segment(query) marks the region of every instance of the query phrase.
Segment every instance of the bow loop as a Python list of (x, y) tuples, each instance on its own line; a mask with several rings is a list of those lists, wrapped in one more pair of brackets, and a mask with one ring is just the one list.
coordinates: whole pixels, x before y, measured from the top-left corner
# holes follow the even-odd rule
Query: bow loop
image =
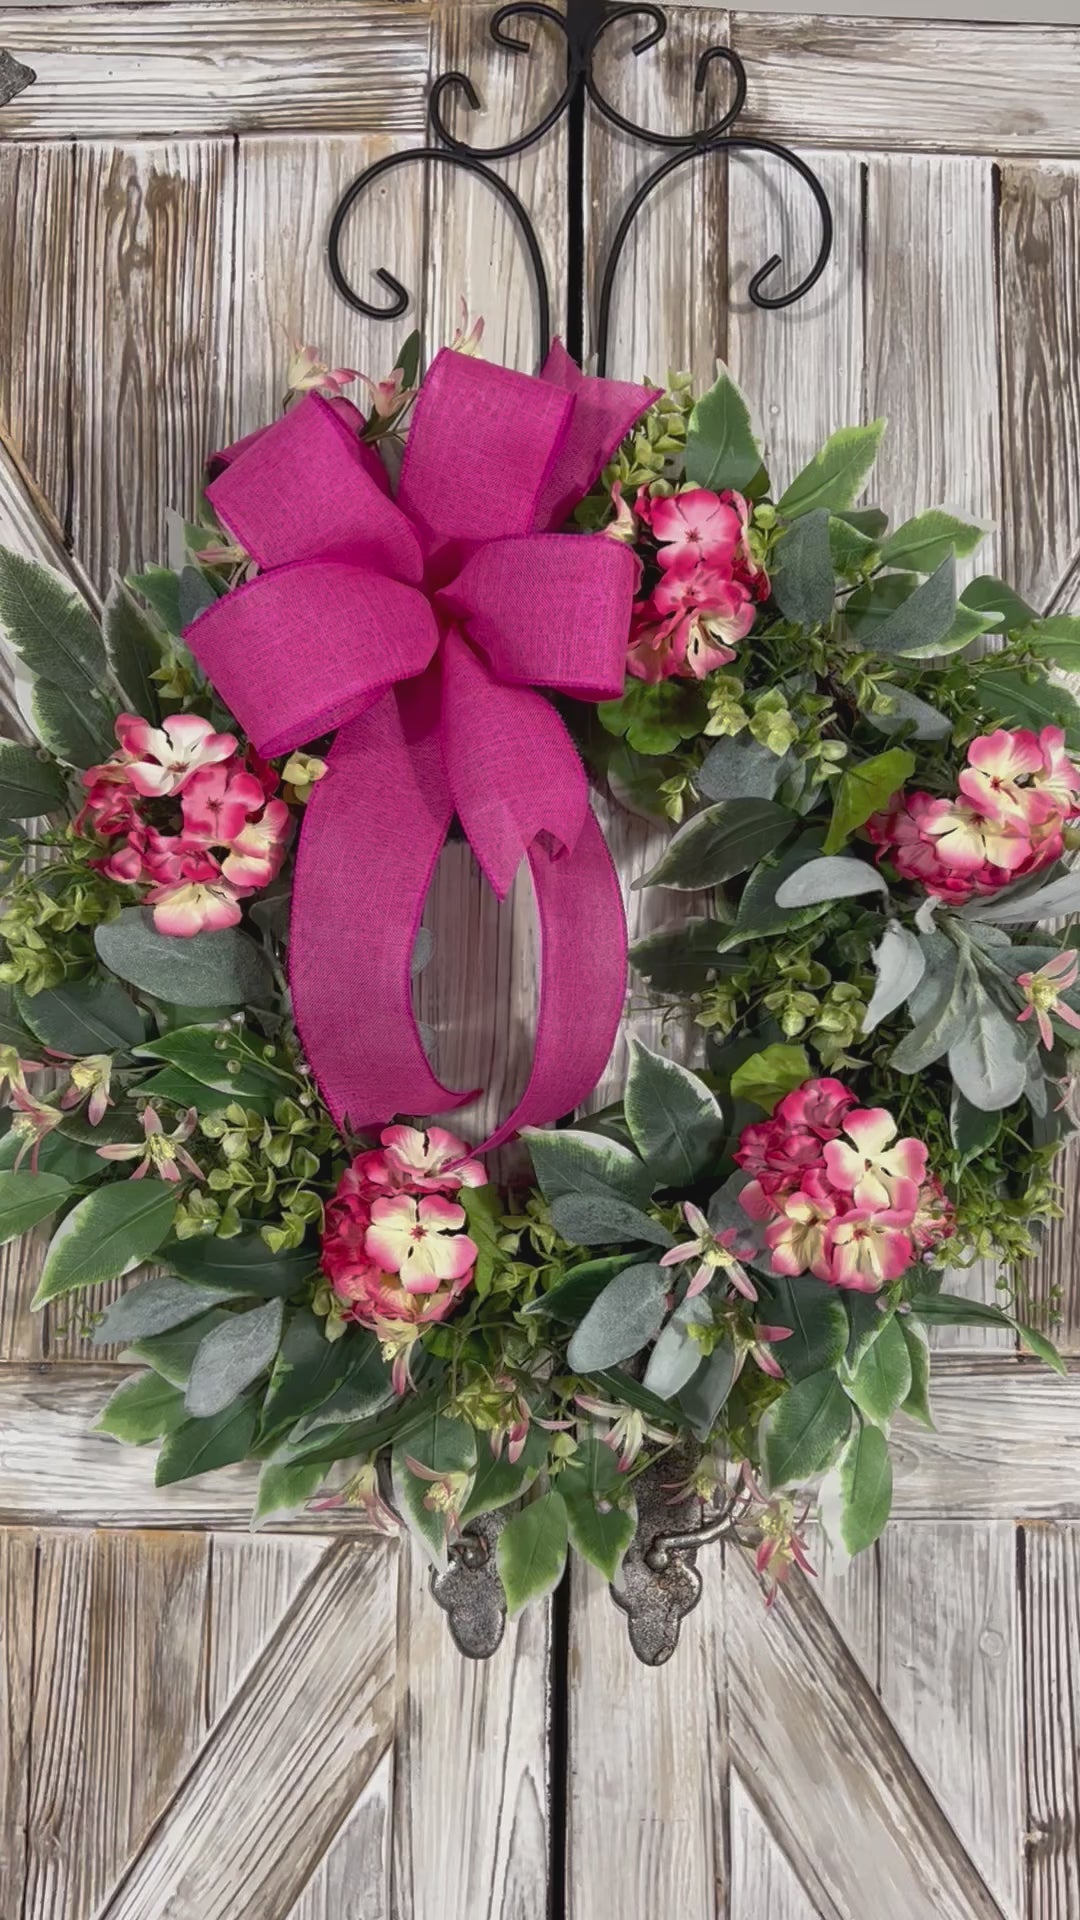
[(473, 552), (449, 587), (439, 596), (440, 604), (460, 621), (502, 682), (519, 686), (539, 684), (584, 700), (617, 699), (624, 686), (627, 633), (625, 609), (637, 583), (637, 562), (626, 547), (603, 535), (536, 534), (490, 542)]

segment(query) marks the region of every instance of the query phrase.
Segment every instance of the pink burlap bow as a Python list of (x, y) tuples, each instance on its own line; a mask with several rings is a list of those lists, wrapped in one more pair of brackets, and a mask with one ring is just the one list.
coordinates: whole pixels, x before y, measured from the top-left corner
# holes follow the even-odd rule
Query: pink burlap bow
[(208, 493), (222, 522), (260, 567), (259, 575), (200, 615), (185, 635), (207, 675), (262, 755), (275, 756), (338, 728), (326, 774), (309, 802), (297, 857), (290, 938), (290, 976), (297, 1024), (309, 1062), (335, 1120), (363, 1130), (396, 1114), (437, 1114), (474, 1097), (442, 1086), (428, 1064), (411, 1009), (410, 960), (433, 870), (455, 812), (493, 890), (504, 898), (524, 856), (533, 872), (542, 938), (542, 977), (534, 1064), (522, 1100), (486, 1143), (494, 1147), (524, 1124), (546, 1124), (580, 1103), (596, 1083), (610, 1054), (626, 990), (626, 932), (620, 892), (574, 745), (538, 685), (592, 700), (621, 693), (636, 562), (611, 538), (554, 533), (652, 396), (649, 389), (584, 377), (557, 342), (538, 379), (444, 350), (434, 361), (417, 400), (395, 501), (377, 455), (359, 440), (356, 410), (310, 395), (271, 427), (228, 450)]

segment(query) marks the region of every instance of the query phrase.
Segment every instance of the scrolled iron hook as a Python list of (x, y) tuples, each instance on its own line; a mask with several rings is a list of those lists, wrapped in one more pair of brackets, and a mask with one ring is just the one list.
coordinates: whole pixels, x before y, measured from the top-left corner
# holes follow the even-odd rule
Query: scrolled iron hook
[(632, 52), (637, 56), (660, 42), (667, 32), (667, 17), (659, 6), (643, 4), (622, 6), (600, 20), (587, 40), (584, 57), (586, 89), (591, 100), (603, 117), (629, 136), (656, 146), (676, 148), (703, 147), (715, 142), (739, 117), (744, 107), (747, 93), (747, 80), (744, 66), (738, 54), (728, 47), (717, 45), (705, 49), (697, 61), (694, 84), (696, 94), (704, 93), (710, 67), (716, 62), (723, 64), (734, 77), (735, 89), (732, 103), (719, 120), (687, 133), (665, 133), (641, 126), (624, 115), (603, 94), (595, 77), (594, 60), (604, 35), (620, 20), (643, 14), (653, 19), (653, 30), (632, 45)]
[[(578, 78), (573, 61), (568, 58), (567, 81), (557, 100), (536, 125), (512, 140), (492, 147), (478, 147), (455, 136), (450, 130), (443, 115), (442, 102), (448, 90), (459, 89), (472, 112), (481, 110), (482, 102), (469, 76), (458, 70), (438, 76), (432, 86), (428, 106), (429, 121), (435, 137), (451, 152), (485, 161), (510, 157), (524, 151), (538, 141), (558, 122), (569, 106)], [(512, 0), (494, 15), (489, 26), (490, 37), (500, 47), (515, 53), (532, 53), (536, 43), (505, 32), (505, 22), (511, 18), (530, 18), (550, 21), (570, 44), (567, 18), (539, 0)]]
[(329, 270), (335, 286), (342, 298), (355, 310), (370, 318), (389, 319), (400, 317), (409, 306), (410, 295), (402, 283), (386, 268), (375, 269), (375, 276), (393, 296), (390, 306), (378, 306), (362, 298), (349, 280), (341, 264), (340, 249), (343, 228), (359, 196), (379, 178), (404, 165), (438, 162), (473, 173), (486, 181), (512, 211), (524, 241), (537, 293), (540, 361), (546, 358), (551, 338), (550, 295), (545, 267), (536, 234), (520, 199), (506, 181), (472, 155), (438, 147), (422, 147), (390, 155), (358, 174), (342, 196), (332, 218), (327, 245)]

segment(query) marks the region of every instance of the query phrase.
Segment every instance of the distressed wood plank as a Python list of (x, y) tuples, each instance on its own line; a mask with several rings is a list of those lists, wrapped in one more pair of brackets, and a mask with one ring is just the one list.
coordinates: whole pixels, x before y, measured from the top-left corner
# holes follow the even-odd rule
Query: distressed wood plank
[(37, 1551), (36, 1536), (27, 1530), (0, 1530), (0, 1725), (0, 1914), (22, 1915), (26, 1880), (26, 1837), (29, 1793), (30, 1733), (34, 1647), (34, 1603)]
[(381, 1920), (391, 1912), (391, 1823), (395, 1781), (395, 1752), (388, 1746), (289, 1914), (286, 1920)]
[(398, 1714), (394, 1785), (391, 1920), (441, 1920), (450, 1915), (506, 1915), (528, 1920), (548, 1912), (549, 1792), (547, 1739), (550, 1609), (534, 1606), (508, 1625), (502, 1647), (490, 1662), (471, 1662), (459, 1655), (448, 1639), (446, 1618), (428, 1591), (428, 1568), (420, 1552), (406, 1543), (401, 1553), (398, 1622)]
[(76, 204), (79, 210), (74, 331), (80, 355), (72, 424), (72, 539), (77, 552), (100, 587), (106, 586), (110, 569), (161, 561), (167, 552), (165, 511), (194, 509), (206, 455), (229, 438), (232, 381), (227, 334), (231, 298), (234, 159), (231, 143), (185, 142), (127, 152), (106, 147), (81, 147), (77, 153)]
[(328, 1551), (212, 1732), (165, 1814), (101, 1908), (99, 1920), (178, 1920), (196, 1912), (202, 1920), (255, 1920), (270, 1913), (288, 1913), (344, 1816), (390, 1744), (393, 1724), (393, 1632), (396, 1559), (389, 1552), (371, 1556), (342, 1541)]
[(5, 139), (154, 139), (249, 130), (420, 132), (424, 123), (430, 8), (398, 5), (395, 0), (340, 0), (300, 7), (234, 0), (226, 7), (172, 0), (170, 4), (141, 11), (136, 30), (130, 7), (66, 5), (47, 10), (7, 6), (3, 17), (4, 45), (36, 71), (37, 81), (4, 109), (3, 132)]
[(24, 1920), (89, 1920), (133, 1847), (140, 1844), (199, 1745), (207, 1543), (191, 1534), (44, 1533), (40, 1546)]
[(876, 1548), (849, 1559), (830, 1542), (822, 1526), (812, 1521), (807, 1526), (808, 1553), (816, 1575), (813, 1588), (872, 1686), (877, 1688), (879, 1681), (882, 1600), (881, 1559)]
[(883, 1622), (881, 1641), (881, 1697), (889, 1714), (917, 1760), (947, 1817), (1010, 1920), (1018, 1920), (1023, 1905), (1020, 1698), (1021, 1646), (1016, 1574), (1016, 1530), (1011, 1521), (964, 1523), (951, 1518), (932, 1526), (890, 1525), (881, 1542)]
[(1075, 102), (1080, 81), (1080, 33), (1075, 26), (1043, 27), (1015, 24), (875, 21), (863, 31), (843, 18), (737, 13), (732, 16), (732, 39), (749, 72), (748, 105), (740, 130), (788, 141), (852, 148), (897, 148), (994, 155), (1076, 153), (1080, 148)]
[[(1053, 1519), (1080, 1518), (1080, 1362), (1061, 1378), (1027, 1356), (944, 1355), (934, 1369), (932, 1397), (937, 1428), (933, 1433), (905, 1420), (893, 1430), (897, 1515), (910, 1519), (1035, 1517)], [(74, 1525), (247, 1528), (254, 1502), (256, 1472), (250, 1467), (232, 1467), (160, 1490), (153, 1487), (154, 1449), (131, 1449), (89, 1428), (126, 1369), (66, 1364), (59, 1366), (0, 1366), (0, 1525), (33, 1522)], [(356, 1519), (347, 1510), (275, 1521), (272, 1532), (358, 1534)]]
[(209, 1543), (208, 1653), (207, 1660), (205, 1719), (208, 1727), (218, 1720), (325, 1553), (327, 1543), (302, 1537), (280, 1538), (260, 1534), (244, 1538), (214, 1534)]
[(5, 263), (0, 282), (0, 335), (7, 347), (0, 361), (0, 418), (41, 493), (51, 502), (59, 522), (66, 515), (70, 483), (70, 462), (66, 435), (57, 426), (70, 392), (72, 362), (71, 313), (74, 151), (69, 145), (23, 148), (0, 143), (0, 259)]
[(1024, 1668), (1027, 1856), (1027, 1893), (1029, 1920), (1068, 1920), (1080, 1910), (1080, 1780), (1077, 1773), (1080, 1750), (1080, 1534), (1076, 1527), (1027, 1526), (1021, 1531), (1021, 1600), (1024, 1629)]
[(700, 1607), (685, 1620), (679, 1648), (670, 1663), (657, 1669), (642, 1668), (631, 1650), (624, 1617), (614, 1608), (605, 1582), (592, 1568), (575, 1566), (570, 1665), (570, 1738), (574, 1758), (569, 1798), (567, 1920), (592, 1920), (600, 1913), (635, 1915), (677, 1913), (681, 1920), (710, 1920), (726, 1913), (729, 1876), (725, 1807), (728, 1764), (727, 1691), (730, 1675), (720, 1548), (710, 1547), (703, 1554), (704, 1591)]
[(729, 1684), (733, 1758), (770, 1829), (784, 1834), (786, 1856), (817, 1909), (831, 1920), (861, 1920), (871, 1912), (877, 1920), (1001, 1920), (1001, 1909), (980, 1878), (919, 1770), (919, 1758), (905, 1747), (852, 1656), (802, 1578), (789, 1582), (783, 1605), (764, 1615), (761, 1590), (747, 1556), (736, 1552), (727, 1559)]
[(818, 1916), (785, 1856), (780, 1841), (770, 1833), (753, 1800), (737, 1772), (731, 1774), (730, 1810), (732, 1861), (730, 1920), (807, 1920), (818, 1920)]

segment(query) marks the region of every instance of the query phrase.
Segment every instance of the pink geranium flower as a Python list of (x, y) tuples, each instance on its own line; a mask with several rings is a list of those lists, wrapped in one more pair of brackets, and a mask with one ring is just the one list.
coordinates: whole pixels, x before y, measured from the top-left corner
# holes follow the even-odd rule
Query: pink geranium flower
[(1032, 783), (1035, 790), (1048, 798), (1065, 818), (1072, 818), (1077, 814), (1080, 791), (1080, 770), (1066, 751), (1064, 730), (1056, 727), (1043, 728), (1038, 737), (1043, 766), (1033, 774)]
[(152, 887), (146, 897), (153, 908), (154, 925), (159, 932), (180, 937), (190, 937), (202, 931), (216, 931), (238, 924), (242, 916), (237, 892), (223, 878), (217, 862), (210, 855), (195, 853), (181, 857), (183, 877), (175, 881)]
[(973, 739), (968, 750), (968, 767), (959, 775), (958, 784), (961, 791), (981, 814), (1000, 819), (1016, 818), (1023, 824), (1029, 817), (1034, 794), (1030, 783), (1032, 775), (1044, 772), (1043, 754), (1036, 734), (1024, 729), (1010, 730), (1000, 729), (990, 734)]
[(730, 572), (742, 531), (739, 516), (714, 493), (700, 488), (691, 488), (670, 496), (643, 500), (639, 505), (639, 514), (659, 544), (658, 563), (662, 569), (688, 564), (696, 568), (699, 563)]
[(232, 839), (222, 863), (222, 871), (229, 883), (246, 891), (265, 887), (276, 877), (284, 860), (292, 830), (292, 818), (285, 802), (277, 798), (267, 802), (261, 816), (256, 819), (249, 818)]
[(796, 1276), (809, 1272), (822, 1279), (829, 1279), (830, 1266), (827, 1254), (827, 1227), (838, 1211), (835, 1202), (827, 1197), (818, 1198), (801, 1189), (778, 1200), (779, 1215), (766, 1230), (766, 1242), (770, 1249), (772, 1269), (781, 1275)]
[(1042, 1045), (1049, 1050), (1056, 1044), (1051, 1015), (1075, 1029), (1080, 1029), (1080, 1015), (1060, 996), (1076, 986), (1080, 969), (1080, 960), (1075, 950), (1067, 949), (1035, 971), (1024, 972), (1017, 976), (1017, 984), (1024, 994), (1027, 1003), (1016, 1019), (1021, 1023), (1035, 1017)]
[(468, 1148), (460, 1139), (445, 1129), (433, 1127), (425, 1131), (404, 1125), (385, 1128), (380, 1136), (389, 1168), (404, 1176), (410, 1188), (420, 1192), (455, 1191), (463, 1187), (477, 1188), (487, 1184), (487, 1174), (480, 1160), (468, 1158)]
[(910, 1230), (913, 1216), (911, 1210), (883, 1209), (877, 1212), (867, 1208), (855, 1210), (830, 1222), (827, 1232), (827, 1247), (829, 1258), (829, 1280), (836, 1286), (858, 1291), (878, 1291), (884, 1284), (899, 1278), (913, 1261), (914, 1249)]
[(808, 1129), (820, 1138), (831, 1138), (843, 1123), (844, 1115), (857, 1104), (854, 1094), (838, 1079), (826, 1076), (809, 1081), (785, 1095), (775, 1109), (774, 1121), (786, 1129)]
[(237, 740), (232, 734), (216, 734), (209, 721), (192, 714), (180, 714), (168, 717), (159, 729), (136, 715), (124, 714), (117, 718), (116, 732), (125, 756), (127, 779), (136, 792), (144, 797), (157, 798), (181, 792), (188, 780), (199, 768), (229, 759), (237, 751)]
[(232, 846), (248, 826), (249, 818), (264, 806), (264, 794), (260, 780), (237, 764), (219, 764), (200, 767), (186, 781), (181, 797), (183, 820), (183, 839), (188, 847)]
[(373, 1201), (370, 1225), (366, 1238), (366, 1250), (376, 1265), (386, 1272), (397, 1273), (407, 1293), (435, 1293), (443, 1281), (464, 1284), (471, 1274), (479, 1251), (475, 1242), (460, 1230), (467, 1220), (464, 1209), (436, 1194), (419, 1200), (402, 1193)]
[(898, 1127), (886, 1109), (858, 1109), (845, 1114), (842, 1124), (850, 1145), (836, 1138), (824, 1145), (824, 1159), (829, 1179), (834, 1187), (853, 1194), (856, 1207), (873, 1209), (892, 1208), (898, 1204), (898, 1194), (912, 1205), (926, 1172), (928, 1148), (914, 1138), (897, 1139)]

